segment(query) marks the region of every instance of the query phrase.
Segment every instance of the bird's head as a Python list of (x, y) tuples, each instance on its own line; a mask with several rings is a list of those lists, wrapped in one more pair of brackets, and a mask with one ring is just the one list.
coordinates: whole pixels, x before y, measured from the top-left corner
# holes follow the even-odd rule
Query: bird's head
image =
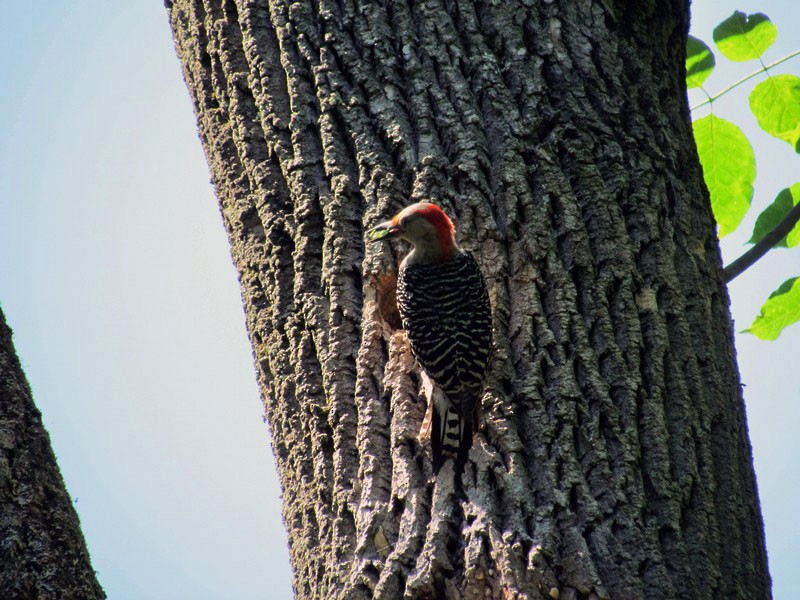
[(384, 222), (369, 230), (367, 234), (370, 241), (375, 241), (396, 238), (404, 239), (414, 244), (414, 252), (416, 259), (428, 262), (439, 262), (451, 258), (458, 250), (455, 240), (455, 227), (447, 215), (436, 205), (425, 202), (421, 202), (408, 206), (394, 216), (391, 220)]

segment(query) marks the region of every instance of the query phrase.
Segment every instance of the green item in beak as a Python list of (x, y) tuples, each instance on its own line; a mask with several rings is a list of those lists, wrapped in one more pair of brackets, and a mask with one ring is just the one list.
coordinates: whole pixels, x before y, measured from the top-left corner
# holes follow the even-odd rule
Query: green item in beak
[(376, 241), (393, 237), (398, 233), (399, 229), (396, 227), (389, 221), (389, 222), (382, 223), (368, 231), (367, 236), (370, 241)]

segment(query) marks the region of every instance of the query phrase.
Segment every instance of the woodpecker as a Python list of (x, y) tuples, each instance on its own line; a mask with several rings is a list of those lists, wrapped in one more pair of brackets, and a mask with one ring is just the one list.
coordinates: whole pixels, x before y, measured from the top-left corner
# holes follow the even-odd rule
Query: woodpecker
[(423, 202), (406, 207), (391, 219), (372, 228), (367, 234), (370, 241), (399, 238), (412, 243), (413, 248), (400, 265), (397, 284), (397, 303), (403, 326), (408, 336), (413, 354), (422, 369), (432, 413), (431, 442), (434, 474), (438, 474), (446, 452), (456, 456), (456, 472), (461, 473), (470, 449), (490, 354), (492, 330), (491, 310), (485, 283), (479, 267), (472, 255), (456, 246), (454, 224), (437, 205)]

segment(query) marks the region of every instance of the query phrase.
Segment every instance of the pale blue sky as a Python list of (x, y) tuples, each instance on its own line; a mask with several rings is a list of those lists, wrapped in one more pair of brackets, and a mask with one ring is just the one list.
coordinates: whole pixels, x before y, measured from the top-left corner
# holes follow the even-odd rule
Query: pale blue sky
[(111, 2), (82, 0), (74, 2), (7, 3), (0, 26), (0, 73), (3, 83), (0, 113), (0, 302), (15, 333), (15, 342), (80, 516), (98, 577), (112, 599), (167, 599), (287, 598), (292, 595), (286, 538), (280, 518), (279, 492), (259, 399), (236, 278), (198, 137), (191, 105), (173, 48), (165, 10), (160, 2)]
[[(0, 298), (70, 491), (74, 498), (100, 581), (112, 600), (289, 598), (291, 593), (286, 541), (280, 518), (278, 487), (267, 439), (237, 284), (186, 91), (161, 2), (139, 0), (117, 3), (89, 0), (62, 2), (4, 2), (0, 43)], [(739, 334), (737, 342), (765, 521), (776, 600), (794, 598), (800, 542), (800, 480), (798, 428), (800, 421), (800, 379), (793, 375), (800, 349), (800, 327), (794, 327), (773, 344)], [(715, 113), (740, 123), (755, 145), (759, 171), (755, 202), (765, 206), (781, 188), (800, 180), (800, 159), (787, 145), (761, 133), (748, 111), (746, 94), (732, 94), (715, 104)], [(800, 6), (793, 0), (695, 3), (694, 34), (710, 43), (712, 27), (735, 9), (767, 12), (779, 26), (778, 42), (765, 56), (769, 62), (799, 47)], [(800, 251), (775, 253), (731, 285), (732, 307), (739, 330), (748, 326), (766, 295), (786, 278), (800, 274)], [(741, 253), (757, 211), (723, 244), (727, 262)], [(714, 73), (705, 86), (713, 92), (754, 67), (750, 64)], [(800, 73), (800, 59), (781, 66), (781, 72)]]

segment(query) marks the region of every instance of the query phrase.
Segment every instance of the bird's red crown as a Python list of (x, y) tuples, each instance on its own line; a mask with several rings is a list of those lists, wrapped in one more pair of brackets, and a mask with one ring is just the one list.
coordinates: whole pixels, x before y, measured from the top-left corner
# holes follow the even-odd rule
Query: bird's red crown
[(431, 203), (423, 202), (408, 207), (396, 215), (392, 220), (395, 225), (404, 217), (412, 214), (423, 217), (431, 223), (436, 229), (442, 251), (445, 257), (450, 257), (456, 252), (455, 233), (455, 227), (452, 221), (443, 210), (436, 205)]

